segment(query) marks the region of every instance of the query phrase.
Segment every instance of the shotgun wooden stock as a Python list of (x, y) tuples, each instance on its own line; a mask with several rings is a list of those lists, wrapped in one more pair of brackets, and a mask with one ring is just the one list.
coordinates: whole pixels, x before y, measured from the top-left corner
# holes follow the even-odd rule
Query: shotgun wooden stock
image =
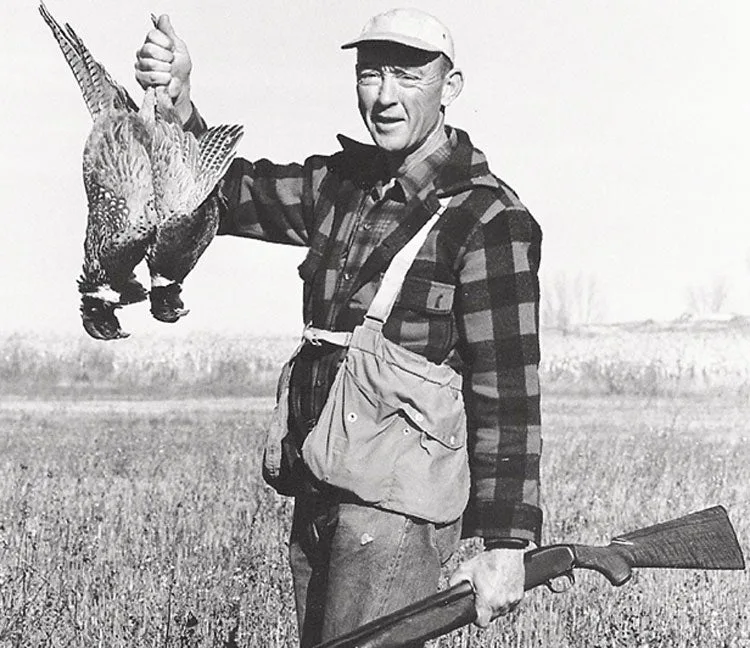
[[(735, 532), (723, 507), (716, 506), (680, 518), (614, 537), (608, 546), (554, 545), (530, 551), (525, 556), (525, 589), (529, 590), (561, 576), (571, 575), (574, 568), (595, 570), (603, 574), (615, 586), (624, 585), (631, 577), (633, 567), (740, 570), (746, 566)], [(460, 584), (368, 623), (345, 635), (320, 644), (315, 648), (397, 648), (436, 637), (473, 622), (476, 616), (472, 588), (467, 582)]]

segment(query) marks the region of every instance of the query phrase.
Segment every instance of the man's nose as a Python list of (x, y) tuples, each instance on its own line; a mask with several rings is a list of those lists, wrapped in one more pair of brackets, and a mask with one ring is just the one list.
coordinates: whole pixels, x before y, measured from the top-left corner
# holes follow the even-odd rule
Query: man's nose
[(397, 98), (398, 83), (392, 74), (384, 74), (380, 86), (378, 96), (378, 102), (382, 105), (391, 105), (396, 102)]

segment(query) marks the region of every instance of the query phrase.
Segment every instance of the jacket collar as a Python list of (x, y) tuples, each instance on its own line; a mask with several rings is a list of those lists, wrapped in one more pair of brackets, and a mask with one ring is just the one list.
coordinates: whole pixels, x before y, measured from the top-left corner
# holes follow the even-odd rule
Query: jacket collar
[[(474, 147), (467, 133), (457, 128), (446, 126), (446, 130), (452, 151), (445, 163), (440, 167), (434, 180), (434, 186), (438, 197), (449, 197), (479, 186), (484, 186), (496, 190), (502, 186), (497, 178), (490, 172), (485, 155)], [(383, 176), (385, 165), (376, 146), (359, 142), (339, 134), (337, 139), (345, 152), (353, 154), (359, 159), (368, 160), (372, 170), (372, 177), (378, 179)]]

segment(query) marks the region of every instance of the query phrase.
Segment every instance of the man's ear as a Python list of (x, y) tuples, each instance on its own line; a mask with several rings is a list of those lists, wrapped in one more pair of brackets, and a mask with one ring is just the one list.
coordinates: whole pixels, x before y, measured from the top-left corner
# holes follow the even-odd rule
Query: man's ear
[(449, 106), (460, 94), (463, 88), (464, 82), (463, 72), (459, 68), (455, 68), (448, 72), (443, 84), (441, 103), (443, 107)]

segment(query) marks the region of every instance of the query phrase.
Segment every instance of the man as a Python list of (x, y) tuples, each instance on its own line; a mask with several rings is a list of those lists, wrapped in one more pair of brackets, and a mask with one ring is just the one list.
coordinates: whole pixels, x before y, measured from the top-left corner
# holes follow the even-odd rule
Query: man
[[(383, 331), (388, 339), (437, 363), (448, 363), (463, 373), (472, 482), (469, 504), (462, 519), (440, 524), (371, 506), (316, 481), (299, 457), (301, 444), (319, 416), (343, 353), (329, 344), (306, 346), (294, 361), (289, 392), (289, 432), (284, 444), (289, 481), (278, 488), (296, 497), (290, 551), (302, 646), (314, 645), (436, 591), (441, 566), (456, 549), (460, 536), (483, 536), (486, 550), (463, 563), (450, 581), (468, 580), (476, 591), (477, 624), (483, 627), (512, 608), (523, 598), (523, 551), (539, 541), (542, 514), (538, 506), (539, 457), (541, 448), (538, 379), (538, 270), (542, 232), (512, 190), (490, 173), (485, 159), (462, 131), (444, 125), (444, 110), (461, 94), (464, 74), (456, 68), (453, 41), (445, 25), (419, 10), (396, 9), (369, 19), (360, 36), (342, 47), (357, 49), (356, 75), (359, 112), (376, 146), (368, 146), (340, 137), (342, 150), (331, 156), (312, 156), (302, 164), (276, 165), (268, 161), (235, 160), (221, 187), (223, 207), (219, 233), (310, 247), (302, 266), (305, 320), (322, 329), (350, 331), (361, 322), (391, 258), (435, 210), (439, 197), (451, 200), (419, 252)], [(206, 127), (190, 99), (190, 56), (164, 14), (137, 53), (136, 78), (142, 86), (166, 85), (186, 129), (198, 134)]]

